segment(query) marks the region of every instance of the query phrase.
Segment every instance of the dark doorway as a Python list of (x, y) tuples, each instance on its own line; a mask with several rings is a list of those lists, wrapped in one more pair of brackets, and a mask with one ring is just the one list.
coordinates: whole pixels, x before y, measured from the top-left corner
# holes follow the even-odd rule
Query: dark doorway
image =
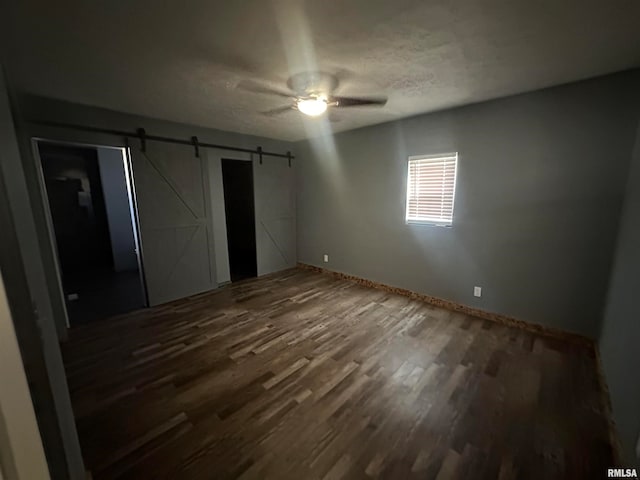
[(222, 159), (222, 169), (228, 246), (231, 282), (257, 276), (256, 239), (254, 196), (252, 162), (248, 161)]
[(123, 150), (105, 147), (89, 147), (43, 142), (38, 142), (38, 148), (57, 248), (58, 260), (69, 320), (71, 327), (77, 325), (123, 313), (145, 306), (146, 302), (140, 273), (135, 225), (127, 181), (127, 174)]

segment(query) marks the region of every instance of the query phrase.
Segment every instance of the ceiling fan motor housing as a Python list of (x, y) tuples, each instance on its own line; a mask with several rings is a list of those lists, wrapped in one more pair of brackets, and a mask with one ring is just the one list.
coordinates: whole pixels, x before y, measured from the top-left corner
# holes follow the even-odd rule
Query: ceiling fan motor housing
[(301, 72), (290, 77), (287, 83), (288, 87), (298, 95), (304, 97), (315, 97), (319, 95), (329, 96), (338, 87), (338, 81), (336, 77), (330, 74), (323, 72)]

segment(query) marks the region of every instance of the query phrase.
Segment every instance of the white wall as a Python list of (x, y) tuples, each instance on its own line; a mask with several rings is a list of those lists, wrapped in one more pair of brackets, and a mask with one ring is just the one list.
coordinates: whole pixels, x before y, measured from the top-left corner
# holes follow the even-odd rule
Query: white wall
[(115, 148), (97, 147), (98, 160), (109, 228), (115, 271), (120, 272), (137, 270), (138, 266), (137, 257), (135, 251), (135, 241), (126, 181), (126, 174), (124, 168), (123, 150)]
[(7, 479), (26, 480), (45, 480), (50, 478), (27, 381), (5, 292), (2, 276), (0, 275), (0, 461), (0, 479), (5, 475)]

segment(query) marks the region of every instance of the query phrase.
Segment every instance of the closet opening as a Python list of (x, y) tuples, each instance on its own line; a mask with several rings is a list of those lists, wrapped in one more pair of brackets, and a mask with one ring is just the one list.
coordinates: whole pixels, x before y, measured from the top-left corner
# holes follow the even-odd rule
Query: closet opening
[(71, 327), (96, 321), (147, 306), (139, 244), (137, 217), (128, 151), (124, 148), (84, 145), (36, 140), (51, 230), (54, 235), (58, 270), (62, 285), (68, 320)]
[(252, 161), (222, 159), (222, 169), (227, 236), (231, 282), (233, 282), (257, 276), (257, 262), (253, 170)]

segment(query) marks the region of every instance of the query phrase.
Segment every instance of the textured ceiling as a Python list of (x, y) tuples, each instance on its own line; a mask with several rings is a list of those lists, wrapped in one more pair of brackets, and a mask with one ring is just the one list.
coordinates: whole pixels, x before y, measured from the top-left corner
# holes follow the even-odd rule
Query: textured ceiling
[[(221, 129), (294, 141), (329, 128), (340, 131), (454, 106), (485, 100), (640, 66), (640, 0), (344, 0), (340, 1), (266, 0), (154, 1), (20, 0), (3, 6), (6, 66), (11, 80), (22, 91), (126, 112)], [(341, 79), (338, 95), (388, 95), (389, 103), (383, 108), (337, 110), (332, 123), (325, 119), (301, 120), (301, 114), (293, 111), (274, 118), (257, 113), (286, 104), (286, 99), (239, 90), (235, 86), (244, 79), (264, 80), (268, 84), (283, 89), (290, 74), (317, 69), (338, 74)]]

